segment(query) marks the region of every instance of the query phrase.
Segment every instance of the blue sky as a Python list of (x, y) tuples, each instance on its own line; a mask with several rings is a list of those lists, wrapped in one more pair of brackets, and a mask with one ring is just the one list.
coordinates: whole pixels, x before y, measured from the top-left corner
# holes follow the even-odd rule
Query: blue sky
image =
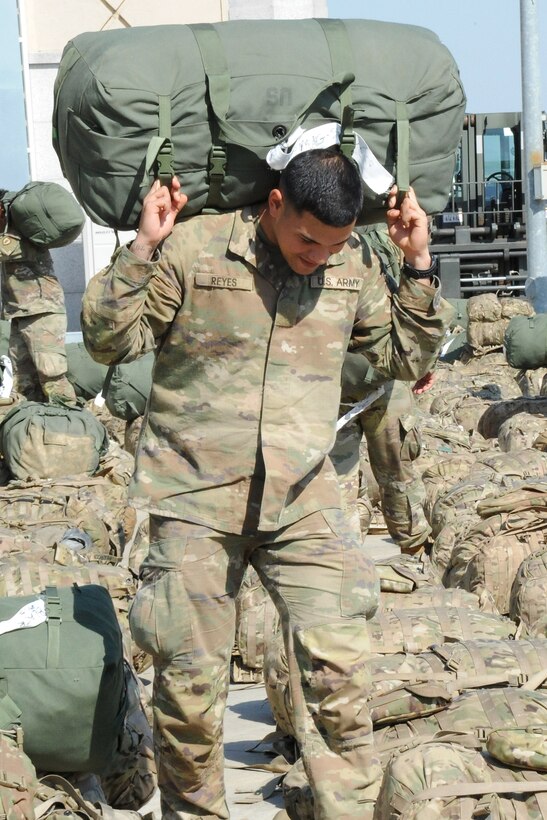
[[(406, 0), (327, 0), (330, 17), (375, 19), (422, 26), (433, 30), (452, 53), (458, 65), (468, 101), (467, 112), (520, 111), (522, 106), (520, 47), (520, 0)], [(547, 110), (547, 0), (536, 0), (539, 33), (541, 82), (541, 106)], [(399, 62), (404, 71), (404, 58), (398, 55), (385, 55), (395, 65)]]

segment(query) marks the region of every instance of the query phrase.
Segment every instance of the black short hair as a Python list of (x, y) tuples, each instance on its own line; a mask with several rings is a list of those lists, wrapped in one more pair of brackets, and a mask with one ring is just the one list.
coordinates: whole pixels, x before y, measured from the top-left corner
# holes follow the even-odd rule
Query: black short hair
[(2, 199), (5, 195), (7, 193), (8, 189), (4, 189), (0, 188), (0, 199)]
[(362, 180), (357, 165), (337, 148), (315, 149), (302, 152), (294, 157), (281, 174), (279, 187), (284, 196), (299, 213), (306, 211), (325, 224), (335, 227), (343, 227), (356, 221), (362, 209), (364, 192)]

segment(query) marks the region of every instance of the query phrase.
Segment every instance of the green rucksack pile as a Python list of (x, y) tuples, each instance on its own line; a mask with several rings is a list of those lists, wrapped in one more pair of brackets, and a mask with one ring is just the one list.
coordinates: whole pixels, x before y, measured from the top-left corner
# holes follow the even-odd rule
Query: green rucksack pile
[(84, 213), (70, 192), (57, 183), (32, 181), (16, 192), (10, 191), (3, 196), (1, 201), (7, 212), (7, 229), (15, 228), (20, 235), (37, 246), (44, 250), (68, 245), (76, 239), (82, 231), (85, 220)]
[[(278, 177), (265, 160), (269, 151), (283, 144), (300, 127), (306, 130), (328, 123), (342, 124), (341, 145), (350, 154), (355, 147), (354, 132), (364, 139), (378, 163), (380, 183), (369, 178), (364, 215), (372, 223), (385, 218), (385, 196), (392, 175), (403, 192), (411, 183), (428, 214), (442, 211), (450, 193), (457, 149), (465, 114), (465, 97), (454, 58), (433, 32), (420, 27), (367, 20), (307, 19), (279, 20), (239, 20), (210, 24), (147, 26), (82, 33), (65, 45), (54, 89), (53, 141), (63, 172), (92, 221), (122, 230), (136, 227), (144, 196), (156, 174), (166, 182), (175, 171), (189, 200), (183, 215), (189, 216), (207, 209), (224, 210), (264, 200)], [(405, 55), (404, 71), (388, 55)]]

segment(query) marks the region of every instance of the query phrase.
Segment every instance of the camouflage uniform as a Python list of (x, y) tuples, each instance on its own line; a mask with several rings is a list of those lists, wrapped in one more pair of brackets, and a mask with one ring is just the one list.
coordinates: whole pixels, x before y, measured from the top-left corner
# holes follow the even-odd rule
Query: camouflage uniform
[(295, 275), (277, 251), (257, 234), (258, 208), (215, 215), (196, 216), (175, 225), (157, 260), (145, 263), (124, 247), (116, 253), (110, 267), (92, 279), (83, 300), (82, 325), (86, 346), (97, 361), (114, 364), (158, 347), (153, 382), (137, 456), (132, 491), (151, 512), (150, 551), (143, 570), (143, 584), (132, 606), (131, 623), (136, 642), (153, 654), (156, 669), (154, 707), (159, 778), (164, 818), (228, 818), (223, 785), (222, 725), (235, 623), (235, 599), (246, 564), (250, 561), (278, 605), (287, 642), (293, 646), (299, 669), (292, 672), (298, 738), (314, 795), (318, 819), (367, 818), (379, 785), (379, 768), (372, 754), (365, 663), (370, 651), (365, 618), (375, 610), (377, 591), (372, 567), (340, 511), (340, 489), (329, 457), (340, 398), (340, 372), (350, 337), (388, 377), (418, 378), (434, 361), (445, 330), (448, 306), (434, 289), (404, 281), (392, 304), (378, 267), (355, 236), (313, 276)]
[(389, 533), (403, 552), (413, 552), (427, 541), (431, 530), (424, 513), (425, 488), (413, 465), (421, 450), (421, 441), (416, 425), (415, 405), (410, 384), (400, 381), (387, 381), (375, 374), (371, 379), (370, 366), (361, 354), (347, 353), (342, 376), (342, 410), (346, 411), (352, 404), (365, 398), (381, 384), (385, 390), (382, 395), (338, 433), (334, 447), (330, 454), (341, 482), (345, 507), (352, 515), (356, 515), (356, 502), (359, 490), (359, 468), (361, 439), (365, 436), (370, 466), (380, 490), (382, 510)]
[(76, 402), (75, 390), (67, 377), (67, 363), (65, 345), (67, 322), (63, 290), (53, 271), (53, 263), (49, 252), (38, 249), (16, 235), (4, 233), (0, 237), (2, 318), (10, 321), (9, 355), (12, 361), (14, 377), (14, 390), (31, 401), (51, 401)]
[[(420, 453), (421, 443), (416, 424), (415, 405), (410, 385), (400, 381), (388, 381), (371, 368), (369, 362), (360, 355), (348, 352), (342, 372), (342, 414), (349, 409), (349, 405), (361, 401), (383, 384), (384, 392), (370, 407), (339, 431), (331, 456), (341, 483), (345, 508), (351, 515), (358, 515), (356, 505), (359, 489), (359, 451), (364, 433), (370, 466), (379, 488), (383, 515), (390, 535), (403, 552), (414, 552), (426, 542), (431, 531), (423, 510), (425, 489), (412, 464)], [(396, 292), (400, 277), (400, 252), (390, 239), (385, 225), (372, 225), (359, 231), (369, 250), (377, 256), (390, 290)]]

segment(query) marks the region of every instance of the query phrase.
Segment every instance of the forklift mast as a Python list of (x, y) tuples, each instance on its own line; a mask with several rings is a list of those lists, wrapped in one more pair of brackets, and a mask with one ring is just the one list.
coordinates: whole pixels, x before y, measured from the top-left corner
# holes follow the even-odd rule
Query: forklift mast
[[(439, 256), (441, 281), (444, 295), (451, 298), (464, 298), (484, 292), (524, 295), (525, 282), (527, 275), (525, 214), (522, 157), (524, 153), (520, 112), (466, 114), (457, 155), (451, 195), (445, 210), (432, 218), (431, 237), (431, 250)], [(545, 115), (543, 121), (544, 143), (545, 147)]]

